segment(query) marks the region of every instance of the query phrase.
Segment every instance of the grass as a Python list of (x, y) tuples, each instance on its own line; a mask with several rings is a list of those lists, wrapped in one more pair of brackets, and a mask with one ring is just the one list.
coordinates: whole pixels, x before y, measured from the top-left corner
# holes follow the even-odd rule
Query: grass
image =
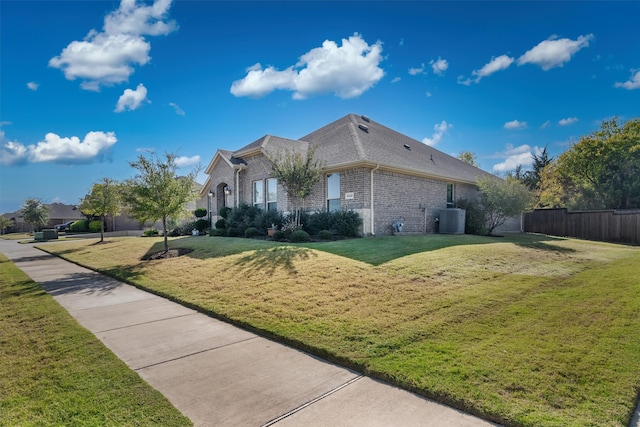
[(190, 255), (162, 261), (139, 261), (146, 254), (162, 249), (161, 238), (118, 238), (101, 245), (89, 241), (52, 243), (41, 247), (61, 256), (251, 328), (424, 395), (509, 426), (627, 426), (640, 388), (640, 248), (536, 235), (514, 235), (501, 238), (429, 235), (361, 239), (294, 246), (247, 239), (190, 237), (171, 239), (171, 246), (195, 249)]
[(0, 254), (0, 424), (10, 426), (41, 426), (45, 425), (74, 426), (184, 426), (192, 424), (162, 396), (132, 371), (89, 332), (83, 328), (51, 297), (6, 258)]

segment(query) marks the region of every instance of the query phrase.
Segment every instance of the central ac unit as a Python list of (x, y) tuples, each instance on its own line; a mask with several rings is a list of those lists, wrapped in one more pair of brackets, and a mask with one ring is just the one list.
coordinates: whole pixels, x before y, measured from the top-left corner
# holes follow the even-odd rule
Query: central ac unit
[(450, 234), (464, 234), (465, 230), (465, 224), (466, 212), (464, 209), (454, 208), (448, 208), (440, 211), (439, 229), (439, 233)]

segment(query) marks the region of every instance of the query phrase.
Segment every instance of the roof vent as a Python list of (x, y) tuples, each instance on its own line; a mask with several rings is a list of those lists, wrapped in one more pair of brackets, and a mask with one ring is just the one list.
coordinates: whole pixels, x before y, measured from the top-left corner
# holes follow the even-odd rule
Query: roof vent
[(411, 150), (411, 147), (409, 145), (405, 144), (404, 143), (404, 148), (408, 149), (406, 150)]
[(358, 127), (365, 132), (369, 133), (368, 132), (368, 127), (366, 125), (362, 124), (358, 124)]
[(365, 122), (370, 122), (370, 121), (369, 117), (365, 116), (366, 115), (361, 115), (362, 120), (367, 121)]

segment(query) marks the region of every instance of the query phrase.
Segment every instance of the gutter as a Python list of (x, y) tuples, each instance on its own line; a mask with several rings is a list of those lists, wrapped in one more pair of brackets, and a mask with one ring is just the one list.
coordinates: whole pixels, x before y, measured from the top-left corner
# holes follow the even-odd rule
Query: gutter
[(377, 163), (375, 168), (371, 170), (370, 180), (371, 202), (370, 200), (371, 206), (371, 233), (374, 237), (375, 236), (375, 232), (374, 211), (374, 172), (379, 169), (380, 165), (378, 164)]

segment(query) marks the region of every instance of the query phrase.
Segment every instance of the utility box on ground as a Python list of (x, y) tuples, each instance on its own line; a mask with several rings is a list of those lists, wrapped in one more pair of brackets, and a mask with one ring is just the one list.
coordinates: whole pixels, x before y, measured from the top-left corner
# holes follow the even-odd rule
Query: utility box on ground
[(466, 211), (464, 209), (454, 208), (440, 210), (439, 225), (439, 233), (446, 234), (464, 234), (465, 228)]

